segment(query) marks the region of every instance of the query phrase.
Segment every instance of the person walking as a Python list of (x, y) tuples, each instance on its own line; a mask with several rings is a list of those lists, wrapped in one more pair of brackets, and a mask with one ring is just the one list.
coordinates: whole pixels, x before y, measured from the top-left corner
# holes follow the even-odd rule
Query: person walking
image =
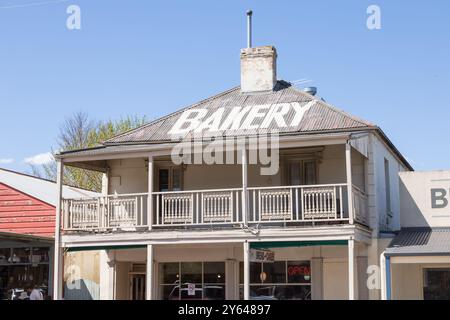
[(35, 286), (30, 295), (29, 299), (32, 300), (43, 300), (43, 295), (41, 291), (42, 290), (39, 290), (37, 286)]

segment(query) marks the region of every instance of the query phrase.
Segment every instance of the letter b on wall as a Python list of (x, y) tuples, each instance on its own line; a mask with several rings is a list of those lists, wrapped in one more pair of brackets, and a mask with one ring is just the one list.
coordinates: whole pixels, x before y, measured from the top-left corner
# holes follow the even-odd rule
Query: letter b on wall
[(435, 188), (431, 189), (431, 205), (433, 209), (438, 209), (447, 207), (448, 203), (448, 199), (446, 198), (447, 194), (446, 190), (441, 188)]

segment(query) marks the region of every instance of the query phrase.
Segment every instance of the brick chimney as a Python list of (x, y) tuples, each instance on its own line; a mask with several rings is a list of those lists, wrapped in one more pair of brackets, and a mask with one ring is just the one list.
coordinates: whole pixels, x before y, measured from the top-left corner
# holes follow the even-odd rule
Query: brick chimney
[(261, 92), (273, 90), (277, 80), (276, 73), (276, 63), (277, 55), (275, 47), (271, 46), (262, 46), (258, 47), (252, 47), (241, 49), (240, 57), (241, 65), (241, 92), (249, 93), (252, 92)]

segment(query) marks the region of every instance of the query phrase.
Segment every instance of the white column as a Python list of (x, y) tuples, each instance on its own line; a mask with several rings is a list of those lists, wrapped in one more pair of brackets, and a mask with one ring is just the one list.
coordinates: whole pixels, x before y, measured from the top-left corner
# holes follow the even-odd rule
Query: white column
[(152, 244), (148, 244), (150, 245), (147, 245), (147, 264), (146, 269), (147, 267), (146, 274), (146, 300), (155, 300), (153, 287), (154, 281), (153, 282), (154, 277), (154, 249)]
[(355, 256), (354, 249), (355, 251), (354, 239), (352, 238), (348, 240), (348, 274), (349, 296), (349, 300), (355, 300)]
[(358, 256), (355, 258), (356, 264), (355, 270), (356, 269), (357, 270), (356, 275), (356, 282), (357, 294), (358, 300), (369, 300), (369, 290), (367, 284), (368, 276), (367, 272), (368, 266), (368, 257), (366, 256)]
[(236, 266), (237, 262), (233, 259), (227, 259), (225, 262), (225, 299), (228, 300), (235, 300), (240, 298), (235, 296), (236, 292), (236, 285), (239, 285), (239, 280), (236, 276)]
[(351, 153), (351, 147), (350, 142), (346, 143), (345, 155), (346, 161), (346, 173), (347, 187), (348, 201), (349, 223), (352, 224), (354, 223), (354, 219), (353, 200), (353, 191), (352, 174)]
[(148, 229), (150, 230), (152, 229), (153, 219), (153, 207), (152, 203), (153, 197), (152, 195), (153, 191), (153, 182), (154, 178), (153, 177), (154, 169), (153, 156), (149, 154), (148, 161), (148, 197), (147, 206), (148, 210), (147, 211), (148, 216), (147, 214)]
[(106, 172), (102, 174), (102, 196), (107, 196), (109, 192), (109, 170), (106, 171)]
[(100, 290), (100, 300), (114, 300), (116, 295), (116, 271), (115, 250), (100, 250), (99, 255), (100, 268), (99, 266), (100, 274), (100, 284), (99, 282)]
[(386, 273), (386, 261), (384, 253), (384, 250), (380, 255), (380, 278), (381, 300), (387, 300), (387, 294), (386, 285), (387, 283), (386, 278), (387, 280)]
[(242, 148), (242, 202), (242, 207), (243, 223), (246, 227), (248, 220), (248, 195), (247, 191), (248, 183), (248, 171), (247, 173), (248, 167), (247, 154), (245, 141)]
[(250, 300), (250, 246), (249, 242), (245, 241), (243, 245), (244, 261), (244, 300)]
[(311, 292), (311, 296), (312, 300), (322, 300), (323, 298), (323, 258), (321, 257), (313, 257), (311, 260), (311, 275), (312, 279)]
[(57, 160), (57, 195), (55, 223), (55, 237), (54, 252), (53, 291), (53, 300), (62, 300), (63, 262), (63, 253), (61, 249), (61, 239), (60, 235), (61, 219), (61, 206), (62, 194), (63, 176), (63, 172), (64, 166), (62, 160)]

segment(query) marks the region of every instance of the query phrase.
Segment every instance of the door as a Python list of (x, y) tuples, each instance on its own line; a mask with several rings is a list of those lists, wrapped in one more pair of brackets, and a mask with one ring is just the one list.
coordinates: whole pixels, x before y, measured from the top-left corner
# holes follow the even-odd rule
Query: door
[(144, 274), (130, 274), (130, 299), (133, 300), (145, 300), (146, 290), (146, 275)]
[(287, 177), (288, 185), (294, 185), (292, 186), (303, 185), (312, 185), (317, 183), (317, 177), (316, 162), (313, 160), (296, 160), (294, 161), (288, 161), (287, 169)]
[(182, 191), (182, 171), (180, 167), (168, 167), (164, 168), (158, 168), (158, 192), (175, 191)]
[[(287, 184), (291, 186), (296, 186), (305, 185), (309, 186), (313, 185), (317, 183), (317, 177), (316, 160), (289, 160), (287, 163)], [(299, 216), (302, 209), (303, 198), (298, 201), (292, 201), (292, 208), (295, 215)], [(296, 207), (298, 202), (298, 208)]]

